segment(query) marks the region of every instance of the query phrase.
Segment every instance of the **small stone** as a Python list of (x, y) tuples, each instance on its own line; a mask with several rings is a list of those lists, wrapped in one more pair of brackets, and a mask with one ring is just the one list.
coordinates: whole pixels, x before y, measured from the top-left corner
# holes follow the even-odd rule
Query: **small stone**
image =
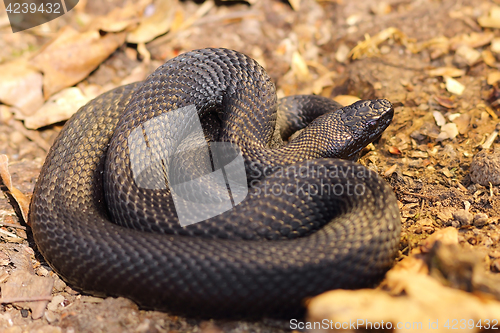
[(47, 305), (47, 309), (51, 311), (56, 311), (59, 305), (65, 300), (64, 296), (60, 295), (55, 295), (54, 297), (53, 295), (52, 301)]
[(473, 225), (477, 227), (482, 227), (487, 224), (488, 219), (488, 215), (484, 213), (479, 213), (475, 215), (473, 221)]
[(41, 276), (48, 276), (49, 272), (45, 267), (41, 266), (37, 269), (37, 274)]
[(52, 323), (59, 319), (59, 316), (57, 315), (52, 311), (47, 310), (44, 314), (46, 320), (50, 323)]
[(57, 276), (54, 279), (54, 285), (53, 287), (55, 291), (60, 292), (64, 291), (66, 287), (66, 283), (63, 281)]
[(422, 141), (426, 139), (426, 136), (420, 132), (416, 130), (410, 134), (410, 137), (417, 141)]
[(496, 185), (500, 184), (500, 151), (496, 150), (483, 150), (475, 155), (471, 164), (470, 171), (470, 175), (472, 182), (477, 183), (484, 186), (489, 186), (489, 184)]
[(442, 114), (438, 111), (433, 111), (433, 115), (437, 125), (440, 127), (446, 124), (446, 120)]
[(461, 210), (458, 210), (453, 213), (453, 218), (459, 222), (462, 226), (467, 225), (471, 225), (471, 223), (473, 219), (473, 215), (469, 212), (463, 209), (459, 209)]
[(435, 139), (438, 141), (442, 141), (448, 139), (452, 139), (456, 137), (459, 133), (457, 125), (454, 123), (447, 123), (441, 127), (441, 131), (437, 138)]
[(496, 259), (492, 261), (490, 265), (491, 271), (496, 272), (500, 272), (500, 259)]
[(21, 309), (21, 315), (23, 318), (27, 318), (29, 314), (29, 310), (25, 309)]

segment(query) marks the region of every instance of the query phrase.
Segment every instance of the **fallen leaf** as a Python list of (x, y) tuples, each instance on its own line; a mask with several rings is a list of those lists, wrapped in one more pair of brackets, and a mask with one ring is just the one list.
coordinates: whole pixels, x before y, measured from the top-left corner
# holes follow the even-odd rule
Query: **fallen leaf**
[(298, 11), (300, 10), (301, 0), (289, 0), (289, 2), (291, 6), (294, 11)]
[(307, 64), (302, 56), (298, 51), (294, 51), (292, 55), (291, 68), (296, 77), (298, 81), (303, 82), (309, 81), (311, 76), (310, 77), (310, 72)]
[(414, 43), (414, 40), (407, 37), (403, 32), (398, 29), (394, 27), (390, 27), (371, 37), (368, 35), (365, 36), (365, 41), (360, 42), (351, 50), (350, 55), (352, 59), (358, 59), (365, 56), (368, 57), (375, 56), (381, 53), (379, 49), (378, 50), (378, 45), (387, 40), (392, 39), (399, 41), (404, 45), (408, 47), (410, 44)]
[(25, 126), (29, 129), (36, 129), (69, 119), (79, 108), (87, 103), (92, 98), (86, 97), (78, 87), (71, 87), (65, 89), (54, 95), (34, 114), (24, 119)]
[[(366, 289), (353, 291), (343, 290), (330, 291), (313, 298), (307, 302), (308, 310), (307, 319), (301, 325), (310, 332), (320, 332), (350, 329), (354, 331), (362, 330), (382, 329), (393, 332), (448, 332), (453, 323), (453, 318), (457, 318), (457, 322), (464, 317), (469, 332), (479, 332), (482, 328), (476, 325), (480, 319), (482, 323), (495, 320), (500, 312), (500, 303), (492, 298), (489, 293), (498, 293), (495, 283), (495, 277), (490, 278), (486, 284), (480, 277), (475, 276), (477, 269), (473, 269), (474, 278), (466, 274), (460, 278), (475, 279), (479, 294), (475, 294), (452, 288), (443, 285), (429, 274), (428, 262), (433, 264), (433, 272), (445, 268), (444, 274), (451, 278), (459, 277), (462, 268), (453, 261), (454, 255), (449, 261), (446, 253), (457, 253), (458, 231), (452, 227), (439, 231), (429, 237), (428, 246), (432, 246), (430, 253), (413, 255), (404, 259), (386, 274), (386, 278), (378, 289)], [(467, 267), (471, 256), (461, 254), (459, 256)], [(447, 260), (449, 265), (444, 265), (443, 260)]]
[(464, 75), (465, 75), (465, 70), (460, 69), (453, 67), (440, 67), (427, 71), (428, 75), (433, 76), (441, 76), (456, 77), (460, 77)]
[(350, 50), (348, 46), (344, 43), (343, 43), (339, 45), (335, 54), (335, 58), (338, 62), (342, 63), (346, 63), (348, 59)]
[(473, 48), (470, 47), (466, 45), (462, 45), (456, 49), (456, 54), (462, 57), (466, 62), (467, 66), (472, 66), (478, 62), (481, 58), (481, 53)]
[(478, 22), (481, 27), (486, 28), (500, 28), (500, 7), (496, 6), (492, 7), (488, 15), (489, 16), (483, 16), (478, 18)]
[[(458, 230), (453, 227), (446, 227), (448, 228), (441, 229), (437, 231), (426, 239), (420, 247), (421, 252), (428, 253), (434, 246), (438, 241), (445, 245), (458, 245)], [(452, 216), (452, 211), (446, 211), (442, 213), (446, 217), (448, 221)], [(449, 214), (449, 219), (448, 217), (446, 214)]]
[(494, 36), (493, 32), (487, 31), (489, 32), (476, 32), (460, 34), (450, 39), (450, 50), (457, 50), (460, 46), (465, 45), (473, 49), (477, 48), (482, 47), (488, 44), (493, 40)]
[(489, 50), (483, 50), (481, 53), (482, 60), (489, 66), (493, 68), (496, 68), (496, 59), (492, 52)]
[(92, 21), (87, 30), (100, 30), (108, 32), (119, 32), (124, 30), (135, 24), (138, 24), (140, 19), (139, 18), (147, 4), (147, 1), (138, 1), (134, 2), (127, 3), (124, 7), (116, 7), (110, 12), (106, 15), (97, 17)]
[(54, 282), (53, 278), (47, 277), (42, 277), (32, 274), (25, 270), (15, 270), (10, 276), (6, 283), (1, 286), (2, 294), (0, 301), (2, 303), (12, 303), (22, 308), (30, 308), (31, 310), (33, 319), (38, 319), (42, 317), (46, 306), (52, 297), (51, 295)]
[(393, 155), (400, 155), (402, 154), (401, 150), (397, 147), (396, 146), (392, 146), (390, 147), (389, 148), (389, 152)]
[(441, 131), (436, 139), (436, 141), (440, 141), (448, 139), (452, 139), (456, 137), (459, 133), (457, 126), (455, 123), (448, 123), (442, 126), (441, 127)]
[(97, 67), (103, 61), (123, 43), (125, 38), (125, 33), (108, 33), (102, 37), (97, 30), (80, 33), (69, 27), (62, 29), (59, 35), (46, 45), (31, 59), (31, 63), (44, 73), (43, 84), (45, 100), (53, 94), (82, 80)]
[(452, 93), (457, 95), (461, 95), (465, 89), (465, 88), (466, 87), (456, 80), (450, 77), (445, 77), (446, 87), (447, 90)]
[(36, 70), (29, 67), (25, 61), (21, 60), (7, 63), (0, 65), (0, 73), (2, 73), (0, 77), (0, 101), (5, 104), (13, 106), (19, 109), (23, 115), (29, 115), (33, 113), (43, 104), (44, 100), (42, 93), (42, 74)]
[(0, 181), (5, 185), (12, 196), (17, 202), (24, 220), (28, 224), (28, 219), (29, 205), (30, 201), (23, 193), (13, 186), (11, 177), (10, 173), (8, 169), (8, 157), (5, 155), (0, 155)]
[(491, 46), (490, 48), (492, 53), (500, 54), (500, 38), (494, 38), (491, 42)]
[(452, 99), (445, 97), (438, 96), (434, 96), (434, 98), (438, 104), (448, 109), (455, 108), (456, 106)]
[(446, 124), (446, 120), (442, 114), (438, 111), (433, 111), (432, 113), (437, 125), (441, 127), (442, 126)]
[(497, 82), (500, 81), (500, 71), (493, 71), (495, 72), (490, 72), (487, 77), (487, 83), (490, 85), (492, 85)]
[(350, 95), (338, 95), (333, 98), (333, 100), (337, 102), (343, 106), (347, 106), (352, 104), (360, 100), (358, 97)]
[(140, 21), (139, 26), (128, 34), (126, 38), (127, 42), (136, 44), (148, 42), (170, 30), (172, 23), (174, 19), (178, 2), (175, 0), (163, 0), (154, 2), (154, 12), (151, 16), (145, 17)]
[(452, 120), (457, 126), (458, 130), (460, 134), (464, 134), (468, 132), (468, 130), (470, 123), (471, 118), (470, 114), (466, 113), (464, 113), (457, 117)]

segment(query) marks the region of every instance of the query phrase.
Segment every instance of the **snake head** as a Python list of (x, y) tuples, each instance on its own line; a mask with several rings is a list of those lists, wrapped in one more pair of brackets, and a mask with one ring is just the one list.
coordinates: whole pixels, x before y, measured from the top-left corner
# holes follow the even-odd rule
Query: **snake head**
[(387, 100), (381, 98), (376, 100), (362, 100), (345, 107), (338, 111), (340, 114), (340, 119), (346, 131), (351, 134), (349, 142), (346, 142), (343, 150), (346, 154), (342, 158), (350, 159), (357, 155), (364, 147), (378, 138), (391, 122), (394, 114), (392, 104)]

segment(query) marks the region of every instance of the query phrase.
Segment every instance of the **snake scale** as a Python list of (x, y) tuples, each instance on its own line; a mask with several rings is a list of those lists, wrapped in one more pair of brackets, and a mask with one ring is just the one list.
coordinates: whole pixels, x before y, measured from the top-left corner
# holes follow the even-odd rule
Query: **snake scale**
[[(315, 96), (294, 96), (277, 100), (274, 85), (262, 67), (254, 60), (238, 52), (225, 49), (202, 49), (182, 54), (168, 61), (143, 81), (117, 88), (94, 99), (80, 109), (65, 125), (50, 151), (35, 187), (29, 219), (38, 249), (53, 269), (73, 287), (97, 295), (125, 296), (145, 308), (165, 310), (190, 316), (213, 317), (291, 317), (303, 313), (303, 299), (334, 288), (358, 288), (374, 286), (393, 264), (399, 242), (400, 222), (396, 199), (389, 185), (374, 172), (354, 162), (361, 149), (379, 136), (393, 119), (392, 105), (386, 100), (361, 101), (343, 108), (329, 99)], [(160, 140), (157, 147), (151, 147), (155, 136), (161, 137), (160, 128), (181, 132), (185, 126), (180, 119), (162, 123), (156, 121), (166, 114), (187, 107), (193, 107), (202, 123), (205, 142), (227, 142), (239, 146), (248, 179), (253, 181), (244, 200), (232, 209), (201, 222), (181, 227), (169, 188), (148, 188), (141, 185), (131, 168), (133, 163), (141, 164), (143, 158), (130, 138), (133, 133), (143, 135), (149, 148), (154, 148), (161, 153), (175, 143)], [(140, 157), (132, 162), (131, 153)], [(284, 144), (293, 132), (300, 131)], [(279, 193), (272, 189), (288, 189)], [(146, 132), (146, 124), (152, 124)]]

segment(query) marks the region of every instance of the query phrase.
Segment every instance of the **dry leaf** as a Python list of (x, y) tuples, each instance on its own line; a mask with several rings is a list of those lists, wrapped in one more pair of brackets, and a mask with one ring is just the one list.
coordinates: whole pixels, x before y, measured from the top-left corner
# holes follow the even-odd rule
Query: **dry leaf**
[[(394, 332), (449, 332), (449, 327), (453, 326), (453, 319), (459, 320), (464, 318), (469, 332), (480, 332), (480, 328), (475, 326), (481, 319), (484, 326), (485, 320), (495, 320), (500, 312), (500, 302), (491, 299), (444, 286), (427, 274), (429, 270), (422, 255), (406, 257), (387, 273), (381, 289), (373, 290), (360, 290), (354, 291), (338, 290), (327, 292), (316, 297), (308, 302), (308, 316), (303, 326), (310, 325), (309, 332), (318, 332), (333, 331), (340, 328), (356, 330), (369, 329), (384, 329)], [(456, 244), (458, 233), (456, 229), (450, 232), (451, 228), (447, 228), (433, 239)]]
[(349, 51), (349, 47), (344, 43), (343, 43), (339, 45), (335, 54), (335, 58), (338, 62), (342, 63), (346, 63), (348, 59), (350, 50)]
[(478, 51), (466, 45), (462, 45), (456, 50), (456, 54), (460, 56), (464, 59), (465, 59), (466, 63), (468, 66), (472, 66), (479, 61), (481, 57), (481, 53)]
[(30, 201), (23, 193), (13, 186), (10, 173), (8, 169), (8, 157), (5, 155), (0, 155), (0, 182), (5, 185), (12, 196), (16, 201), (19, 207), (25, 222), (28, 223), (28, 219), (29, 205)]
[(5, 104), (13, 106), (19, 109), (23, 115), (29, 115), (33, 113), (42, 105), (44, 101), (42, 93), (42, 75), (37, 71), (30, 68), (26, 62), (21, 60), (19, 61), (10, 62), (0, 65), (0, 73), (2, 73), (0, 77), (0, 101)]
[(496, 59), (492, 52), (489, 50), (483, 50), (481, 53), (482, 60), (489, 66), (493, 68), (496, 68)]
[[(395, 332), (450, 332), (445, 323), (450, 327), (454, 325), (453, 318), (467, 318), (475, 323), (468, 332), (479, 332), (475, 325), (479, 320), (492, 322), (500, 312), (500, 303), (479, 297), (460, 290), (456, 290), (443, 286), (433, 278), (423, 275), (416, 275), (405, 273), (393, 274), (390, 279), (404, 282), (406, 295), (397, 297), (391, 296), (386, 292), (381, 290), (364, 290), (356, 291), (338, 290), (329, 292), (316, 297), (308, 305), (308, 322), (313, 322), (327, 323), (325, 330), (313, 329), (308, 332), (319, 332), (332, 331), (342, 325), (355, 330), (384, 328), (388, 331)], [(381, 327), (383, 321), (386, 325)], [(331, 322), (333, 327), (328, 326)], [(354, 322), (354, 326), (349, 325)]]
[(127, 42), (136, 44), (149, 42), (158, 36), (164, 34), (169, 30), (174, 19), (178, 2), (177, 0), (163, 0), (155, 2), (154, 13), (150, 16), (142, 19), (138, 27), (129, 33), (126, 38)]
[[(438, 241), (445, 245), (458, 245), (458, 230), (453, 227), (448, 227), (437, 231), (426, 239), (421, 246), (421, 251), (425, 253), (429, 252), (432, 248)], [(451, 219), (452, 215), (451, 211), (447, 211), (442, 214), (449, 213), (449, 218), (446, 220)]]
[(471, 118), (470, 114), (466, 113), (463, 114), (452, 120), (457, 126), (458, 130), (460, 134), (464, 134), (467, 133), (470, 123)]
[(344, 106), (350, 105), (360, 100), (358, 97), (350, 95), (338, 95), (333, 98), (333, 100)]
[(456, 80), (450, 77), (445, 77), (446, 87), (447, 90), (452, 93), (457, 95), (461, 95), (465, 89), (465, 88), (466, 87)]
[(39, 53), (30, 60), (32, 64), (44, 73), (43, 83), (45, 99), (48, 99), (51, 95), (84, 79), (92, 71), (124, 42), (125, 37), (124, 33), (113, 34), (111, 33), (101, 36), (97, 30), (88, 31), (83, 33), (79, 33), (71, 28), (66, 26), (56, 38), (42, 48)]
[(333, 83), (333, 78), (338, 75), (337, 74), (337, 73), (333, 71), (325, 74), (318, 78), (318, 79), (314, 80), (312, 89), (314, 94), (319, 95), (320, 95), (324, 88), (326, 87), (333, 86), (334, 82)]
[(442, 114), (438, 111), (433, 111), (432, 113), (437, 125), (441, 127), (442, 126), (446, 124), (446, 120)]
[(209, 1), (205, 1), (197, 10), (194, 15), (190, 16), (189, 18), (184, 20), (179, 25), (179, 22), (177, 21), (179, 17), (183, 17), (182, 13), (178, 12), (177, 14), (181, 14), (182, 15), (176, 17), (176, 24), (172, 26), (171, 30), (174, 31), (183, 30), (188, 28), (198, 21), (199, 23), (199, 19), (206, 15), (215, 5), (215, 2)]
[(452, 139), (456, 137), (459, 133), (457, 125), (454, 123), (447, 123), (441, 127), (441, 131), (436, 139), (438, 141), (440, 141), (448, 139)]
[(427, 71), (428, 75), (433, 76), (441, 76), (456, 77), (460, 77), (464, 75), (465, 75), (465, 70), (460, 69), (453, 67), (440, 67)]
[(491, 42), (491, 46), (490, 48), (492, 53), (500, 54), (500, 38), (494, 38)]
[(484, 28), (500, 28), (500, 7), (496, 6), (492, 8), (491, 9), (488, 16), (479, 17), (478, 20), (479, 25)]
[(300, 10), (301, 0), (289, 0), (289, 2), (293, 10), (298, 11)]
[(459, 48), (460, 46), (465, 45), (471, 48), (477, 48), (482, 47), (488, 44), (493, 40), (494, 36), (493, 32), (475, 32), (468, 34), (461, 34), (454, 37), (450, 39), (450, 49), (455, 50)]
[(42, 277), (32, 274), (25, 270), (15, 270), (10, 276), (6, 283), (1, 286), (2, 294), (1, 303), (13, 303), (22, 308), (30, 308), (31, 310), (33, 319), (38, 319), (42, 317), (46, 306), (52, 297), (51, 295), (54, 282), (53, 278), (47, 277)]
[(492, 85), (497, 82), (500, 81), (500, 71), (497, 71), (489, 73), (487, 79), (487, 83), (490, 85)]
[(65, 89), (54, 95), (34, 114), (30, 117), (26, 117), (24, 121), (26, 128), (31, 129), (36, 129), (69, 119), (79, 108), (87, 103), (92, 98), (85, 96), (79, 88), (75, 87), (71, 87)]
[(129, 2), (125, 7), (117, 7), (110, 12), (106, 15), (95, 18), (87, 30), (100, 30), (108, 32), (118, 32), (122, 31), (135, 24), (139, 23), (139, 18), (142, 13), (147, 5), (147, 1)]
[(391, 38), (400, 42), (407, 47), (414, 42), (413, 40), (408, 38), (405, 34), (398, 29), (394, 27), (390, 27), (380, 32), (371, 38), (368, 34), (365, 37), (365, 41), (357, 43), (359, 44), (351, 50), (350, 55), (352, 59), (358, 59), (364, 56), (369, 57), (374, 56), (380, 54), (378, 47), (381, 43)]
[(298, 51), (294, 51), (292, 55), (291, 67), (292, 71), (295, 75), (296, 79), (301, 82), (305, 82), (310, 80), (310, 72), (307, 64), (302, 56)]

